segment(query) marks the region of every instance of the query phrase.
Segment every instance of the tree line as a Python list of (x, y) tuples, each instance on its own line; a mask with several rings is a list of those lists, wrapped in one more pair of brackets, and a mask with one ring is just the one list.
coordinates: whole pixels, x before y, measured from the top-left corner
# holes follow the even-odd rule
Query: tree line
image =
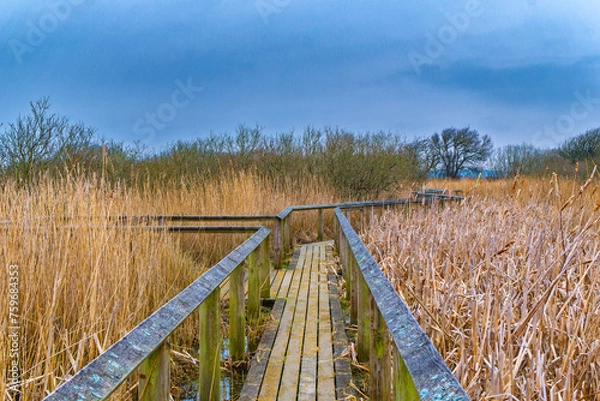
[(4, 125), (0, 138), (0, 180), (15, 180), (27, 186), (44, 177), (60, 177), (70, 174), (84, 174), (112, 182), (151, 185), (166, 185), (200, 177), (209, 178), (233, 171), (250, 170), (278, 184), (317, 178), (330, 185), (342, 196), (356, 199), (381, 196), (394, 191), (400, 186), (420, 182), (433, 175), (457, 179), (466, 171), (477, 172), (486, 170), (496, 177), (508, 177), (516, 175), (543, 175), (554, 172), (561, 174), (583, 174), (600, 159), (600, 129), (591, 130), (568, 140), (555, 149), (541, 149), (528, 144), (506, 146), (495, 150), (491, 138), (469, 127), (447, 129), (427, 137), (410, 140), (395, 134), (380, 132), (354, 133), (341, 128), (317, 128), (308, 126), (300, 133), (289, 132), (268, 136), (258, 127), (238, 126), (233, 134), (212, 135), (190, 141), (178, 141), (159, 151), (151, 151), (139, 143), (131, 145), (103, 138), (92, 128), (52, 113), (49, 100), (44, 98), (30, 104), (30, 113)]

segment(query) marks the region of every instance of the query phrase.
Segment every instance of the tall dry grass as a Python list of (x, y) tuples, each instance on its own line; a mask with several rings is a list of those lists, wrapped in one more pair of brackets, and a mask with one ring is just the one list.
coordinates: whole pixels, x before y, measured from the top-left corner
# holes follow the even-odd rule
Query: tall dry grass
[[(192, 178), (158, 188), (150, 183), (129, 188), (76, 177), (68, 177), (60, 181), (47, 180), (31, 189), (22, 189), (10, 181), (1, 187), (0, 220), (13, 223), (0, 226), (0, 262), (3, 271), (0, 282), (0, 334), (0, 394), (10, 400), (5, 381), (10, 363), (7, 332), (9, 325), (9, 264), (19, 265), (19, 348), (21, 387), (21, 401), (39, 400), (199, 276), (208, 267), (220, 258), (241, 240), (207, 235), (196, 241), (183, 240), (181, 236), (135, 229), (107, 223), (102, 216), (165, 214), (275, 214), (290, 204), (331, 202), (333, 195), (318, 182), (273, 184), (251, 173), (234, 173), (208, 180)], [(173, 344), (192, 344), (196, 331), (195, 316), (191, 323), (185, 324), (173, 340)], [(73, 219), (67, 222), (59, 218), (68, 216)], [(117, 398), (124, 397), (125, 389)]]
[(598, 180), (590, 180), (583, 189), (580, 183), (572, 181), (559, 182), (554, 178), (544, 180), (518, 179), (513, 180), (484, 182), (464, 181), (457, 183), (434, 182), (431, 187), (447, 186), (465, 189), (467, 199), (459, 204), (447, 205), (440, 210), (414, 208), (408, 213), (387, 213), (373, 223), (365, 235), (369, 248), (451, 368), (473, 400), (594, 400), (600, 398), (600, 221), (600, 189)]

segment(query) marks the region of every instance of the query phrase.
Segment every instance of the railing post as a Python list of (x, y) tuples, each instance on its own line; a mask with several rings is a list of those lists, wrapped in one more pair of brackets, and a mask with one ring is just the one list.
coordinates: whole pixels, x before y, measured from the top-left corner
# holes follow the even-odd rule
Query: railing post
[(282, 255), (283, 251), (282, 226), (282, 221), (277, 217), (274, 221), (273, 245), (274, 257), (274, 264), (276, 269), (282, 269), (282, 263), (283, 259)]
[(246, 360), (245, 333), (246, 319), (244, 278), (245, 272), (244, 265), (242, 264), (234, 270), (230, 276), (229, 283), (229, 351), (232, 361)]
[(291, 211), (283, 221), (284, 229), (283, 227), (284, 237), (284, 256), (290, 252), (293, 248), (293, 226), (292, 213)]
[(169, 368), (169, 346), (165, 340), (140, 366), (138, 372), (138, 401), (169, 400), (170, 391)]
[(324, 237), (324, 212), (322, 208), (318, 209), (318, 236), (317, 241), (322, 241)]
[(412, 379), (405, 365), (403, 360), (394, 344), (391, 348), (392, 349), (393, 369), (393, 401), (419, 401), (420, 398)]
[(391, 393), (391, 366), (390, 341), (385, 322), (373, 298), (371, 301), (371, 312), (372, 326), (371, 335), (370, 376), (371, 380), (370, 385), (370, 399), (375, 400), (390, 400), (392, 396)]
[(352, 288), (352, 281), (353, 267), (350, 261), (351, 259), (349, 245), (347, 239), (344, 234), (342, 230), (340, 230), (340, 235), (341, 253), (341, 261), (343, 268), (343, 275), (346, 282), (346, 287), (347, 289), (346, 294), (346, 298), (349, 302), (351, 300)]
[(357, 282), (355, 286), (358, 290), (357, 321), (358, 326), (357, 337), (357, 346), (358, 358), (360, 362), (368, 362), (370, 357), (371, 335), (371, 300), (372, 298), (365, 280), (357, 265), (355, 278)]
[(260, 315), (260, 278), (257, 260), (257, 250), (253, 250), (248, 256), (246, 260), (248, 276), (248, 296), (247, 307), (248, 319), (251, 325), (256, 328), (258, 324)]
[(360, 226), (359, 231), (362, 233), (364, 233), (366, 229), (366, 207), (362, 207), (360, 210)]
[(291, 212), (288, 217), (289, 221), (288, 223), (289, 229), (289, 239), (288, 237), (289, 243), (289, 247), (290, 251), (293, 251), (294, 240), (293, 231), (293, 212)]
[(220, 303), (220, 289), (217, 287), (204, 301), (200, 306), (199, 335), (199, 379), (198, 392), (200, 401), (221, 401), (220, 388), (221, 372), (220, 374), (221, 340)]
[(349, 291), (350, 317), (350, 324), (357, 324), (358, 320), (358, 309), (359, 285), (358, 281), (360, 272), (358, 270), (358, 264), (348, 245), (348, 255), (349, 276), (350, 280)]
[(270, 261), (268, 249), (268, 237), (260, 245), (258, 250), (259, 268), (260, 294), (260, 298), (266, 299), (270, 298), (271, 294), (270, 271)]
[(286, 255), (288, 251), (288, 234), (289, 236), (288, 230), (288, 226), (287, 221), (288, 217), (286, 215), (281, 221), (282, 244), (282, 259), (285, 259)]
[(333, 222), (333, 226), (334, 238), (337, 241), (336, 246), (339, 251), (341, 258), (341, 240), (342, 234), (340, 226), (336, 215), (334, 214)]

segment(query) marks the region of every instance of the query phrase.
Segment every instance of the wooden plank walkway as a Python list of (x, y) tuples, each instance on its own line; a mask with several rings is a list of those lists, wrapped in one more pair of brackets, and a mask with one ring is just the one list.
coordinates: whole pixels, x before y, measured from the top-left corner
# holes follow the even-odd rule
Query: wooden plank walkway
[(336, 278), (331, 268), (333, 241), (303, 245), (295, 254), (288, 268), (276, 272), (272, 277), (272, 294), (276, 299), (272, 312), (272, 319), (267, 326), (252, 362), (246, 381), (239, 398), (242, 401), (259, 400), (263, 401), (276, 400), (317, 400), (321, 401), (348, 400), (354, 394), (351, 387), (350, 361), (342, 353), (347, 344), (342, 314), (336, 288)]

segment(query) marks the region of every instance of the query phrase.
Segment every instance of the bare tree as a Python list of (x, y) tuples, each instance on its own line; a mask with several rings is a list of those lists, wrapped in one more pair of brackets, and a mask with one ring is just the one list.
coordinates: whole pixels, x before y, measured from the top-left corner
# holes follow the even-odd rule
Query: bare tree
[(600, 128), (592, 129), (582, 134), (565, 141), (558, 149), (560, 156), (570, 161), (574, 164), (581, 161), (592, 161), (597, 162), (600, 157)]
[(426, 163), (432, 168), (442, 170), (447, 178), (457, 178), (461, 170), (466, 169), (477, 169), (491, 154), (493, 147), (491, 139), (486, 135), (481, 136), (476, 130), (466, 127), (461, 129), (449, 128), (442, 131), (441, 135), (436, 133), (426, 140), (424, 146)]
[(493, 159), (493, 167), (498, 177), (513, 177), (519, 174), (524, 175), (544, 175), (546, 167), (553, 164), (556, 154), (556, 150), (543, 150), (531, 144), (524, 143), (519, 145), (507, 145), (494, 152)]
[(12, 175), (29, 182), (36, 174), (60, 163), (66, 164), (74, 162), (74, 158), (82, 151), (90, 148), (92, 138), (94, 134), (94, 130), (86, 127), (81, 124), (71, 125), (68, 119), (49, 113), (50, 105), (48, 98), (44, 98), (35, 102), (30, 102), (31, 114), (24, 117), (20, 115), (15, 122), (9, 124), (4, 133), (0, 135), (0, 163), (4, 169)]

